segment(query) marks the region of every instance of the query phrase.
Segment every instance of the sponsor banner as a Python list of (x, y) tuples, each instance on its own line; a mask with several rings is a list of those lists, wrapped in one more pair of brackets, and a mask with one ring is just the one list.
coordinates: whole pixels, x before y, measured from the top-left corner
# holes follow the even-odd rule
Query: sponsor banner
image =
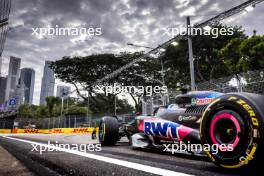
[(66, 134), (92, 134), (92, 133), (94, 130), (94, 128), (55, 128), (51, 130), (51, 133), (54, 134), (61, 134), (59, 133)]
[(47, 129), (14, 129), (13, 128), (12, 133), (19, 133), (22, 134), (20, 133), (25, 134), (49, 134), (49, 130)]
[(7, 134), (11, 133), (11, 130), (9, 129), (0, 129), (0, 134)]
[[(10, 129), (0, 129), (0, 134), (2, 133), (7, 134), (11, 133), (24, 134), (92, 134), (94, 130), (93, 126), (88, 128), (62, 128), (44, 129)], [(96, 128), (96, 132), (98, 132), (98, 128)]]

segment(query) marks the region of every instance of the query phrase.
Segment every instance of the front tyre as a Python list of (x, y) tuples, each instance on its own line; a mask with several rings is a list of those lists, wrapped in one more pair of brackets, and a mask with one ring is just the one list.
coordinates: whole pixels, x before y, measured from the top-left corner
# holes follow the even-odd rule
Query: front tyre
[(106, 116), (108, 117), (103, 117), (101, 121), (100, 122), (99, 129), (99, 133), (98, 138), (99, 136), (99, 142), (104, 146), (112, 146), (116, 144), (119, 139), (119, 125), (117, 119), (113, 117), (110, 117)]
[[(201, 141), (204, 146), (204, 149), (209, 157), (215, 164), (225, 168), (233, 169), (251, 165), (257, 161), (263, 156), (263, 123), (264, 97), (260, 95), (245, 93), (238, 94), (228, 94), (223, 96), (211, 103), (205, 111), (202, 118), (200, 129), (201, 137)], [(207, 146), (210, 146), (209, 151)]]

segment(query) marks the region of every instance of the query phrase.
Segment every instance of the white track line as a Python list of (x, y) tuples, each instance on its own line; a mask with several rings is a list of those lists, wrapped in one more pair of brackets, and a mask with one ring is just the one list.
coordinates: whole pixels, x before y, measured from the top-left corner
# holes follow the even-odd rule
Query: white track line
[(11, 137), (3, 136), (5, 138), (22, 142), (46, 147), (55, 150), (59, 150), (64, 152), (73, 154), (101, 161), (106, 162), (111, 164), (115, 164), (121, 166), (129, 168), (154, 174), (166, 176), (191, 176), (191, 175), (179, 172), (171, 171), (172, 170), (163, 169), (155, 167), (145, 165), (131, 162), (126, 161), (112, 158), (103, 156), (101, 156), (89, 153), (82, 152), (74, 150), (67, 149), (53, 146), (49, 146), (49, 145), (31, 141), (22, 139), (19, 139)]

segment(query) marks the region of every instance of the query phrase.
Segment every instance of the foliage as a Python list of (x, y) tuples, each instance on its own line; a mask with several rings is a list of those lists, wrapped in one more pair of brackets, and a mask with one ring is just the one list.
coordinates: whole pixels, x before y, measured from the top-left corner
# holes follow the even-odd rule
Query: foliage
[(264, 36), (253, 36), (253, 37), (245, 39), (239, 39), (237, 38), (232, 40), (224, 47), (219, 51), (219, 56), (223, 58), (225, 64), (229, 69), (230, 73), (237, 74), (241, 72), (245, 72), (249, 70), (258, 70), (264, 68)]
[[(130, 62), (134, 59), (142, 55), (142, 53), (120, 53), (119, 55), (109, 54), (104, 54), (92, 55), (84, 57), (63, 57), (62, 60), (55, 61), (51, 66), (55, 73), (57, 78), (63, 81), (70, 83), (74, 85), (79, 96), (83, 98), (86, 102), (88, 98), (82, 94), (79, 88), (80, 86), (84, 90), (88, 91), (91, 98), (91, 103), (93, 106), (95, 112), (100, 112), (100, 110), (104, 110), (104, 112), (113, 112), (113, 104), (115, 95), (113, 94), (106, 97), (105, 92), (96, 93), (96, 86), (98, 86), (93, 84), (99, 79), (102, 78), (106, 75), (111, 73), (122, 66)], [(104, 85), (112, 85), (115, 83), (122, 83), (123, 86), (131, 85), (135, 86), (139, 85), (141, 86), (158, 84), (152, 81), (148, 81), (145, 79), (146, 75), (150, 75), (153, 77), (158, 74), (156, 70), (159, 70), (160, 64), (147, 58), (147, 62), (142, 61), (137, 65), (126, 70), (126, 72), (120, 74), (104, 83)], [(139, 107), (138, 100), (142, 95), (131, 94), (137, 108)], [(104, 106), (99, 105), (104, 103)], [(136, 74), (140, 75), (142, 76), (136, 76)]]
[[(215, 38), (211, 35), (197, 35), (192, 37), (193, 53), (194, 58), (195, 74), (196, 82), (208, 81), (214, 78), (217, 78), (227, 76), (229, 73), (226, 68), (221, 57), (219, 56), (218, 51), (224, 47), (230, 40), (235, 39), (242, 39), (246, 38), (245, 34), (241, 27), (233, 26), (234, 35), (219, 35), (218, 38)], [(168, 84), (170, 88), (172, 88), (183, 85), (188, 84), (189, 86), (190, 78), (188, 48), (188, 41), (184, 39), (178, 42), (178, 46), (169, 46), (166, 51), (164, 57), (165, 63), (166, 63), (165, 67), (172, 69), (165, 74), (167, 75), (166, 80), (169, 80)], [(228, 27), (219, 23), (212, 26), (212, 28), (223, 28), (228, 29)]]
[(30, 105), (26, 104), (22, 105), (18, 108), (18, 113), (20, 117), (30, 118), (34, 117), (34, 114), (32, 113), (32, 109)]
[[(215, 23), (210, 27), (217, 28), (221, 31), (233, 28), (233, 35), (219, 35), (216, 39), (213, 35), (198, 35), (192, 36), (192, 40), (194, 61), (194, 69), (196, 82), (210, 81), (216, 78), (225, 77), (243, 71), (258, 69), (264, 67), (264, 46), (263, 37), (257, 36), (247, 38), (242, 27), (236, 26), (227, 26), (220, 23)], [(135, 53), (105, 54), (96, 54), (83, 57), (79, 56), (71, 57), (64, 57), (60, 60), (55, 61), (51, 66), (55, 73), (57, 78), (63, 81), (74, 85), (79, 96), (83, 98), (87, 103), (88, 97), (83, 95), (80, 90), (80, 87), (89, 93), (91, 110), (95, 113), (112, 113), (114, 101), (116, 95), (112, 94), (108, 96), (105, 95), (105, 90), (99, 93), (95, 91), (96, 87), (95, 82), (142, 55), (142, 52)], [(188, 49), (188, 42), (185, 38), (179, 41), (177, 46), (169, 45), (166, 49), (165, 53), (158, 55), (158, 57), (149, 56), (112, 78), (102, 83), (104, 85), (112, 85), (115, 83), (120, 83), (124, 86), (131, 85), (135, 86), (160, 85), (160, 81), (153, 81), (162, 79), (161, 74), (157, 71), (161, 71), (161, 60), (164, 64), (165, 78), (165, 84), (170, 88), (175, 89), (184, 85), (190, 85), (190, 77)], [(136, 110), (140, 110), (140, 99), (145, 94), (130, 94), (134, 101)], [(130, 109), (127, 102), (122, 102), (120, 108), (122, 104), (126, 110)]]
[[(114, 108), (115, 104), (114, 103), (115, 99), (115, 95), (110, 94), (112, 95), (104, 96), (99, 94), (95, 94), (89, 97), (89, 107), (92, 113), (95, 114), (106, 114), (110, 115), (114, 114)], [(132, 111), (135, 109), (126, 101), (128, 100), (123, 100), (116, 97), (116, 101), (117, 113), (121, 114), (123, 113), (127, 113)], [(88, 102), (86, 101), (82, 102), (81, 102), (77, 105), (82, 106), (88, 106)]]
[(53, 115), (53, 110), (55, 105), (58, 104), (59, 104), (60, 100), (60, 98), (58, 97), (48, 96), (50, 97), (46, 97), (46, 102), (48, 110), (49, 116), (50, 117), (54, 116)]
[[(47, 97), (47, 105), (45, 106), (40, 106), (24, 104), (19, 106), (18, 113), (19, 117), (24, 118), (38, 118), (57, 117), (61, 116), (61, 113), (66, 114), (86, 114), (88, 105), (87, 101), (78, 102), (74, 101), (75, 100), (71, 98), (65, 99), (63, 109), (63, 113), (61, 109), (62, 107), (60, 98), (56, 97)], [(110, 103), (107, 105), (98, 97), (93, 97), (93, 99), (96, 99), (97, 106), (94, 105), (92, 98), (90, 100), (89, 108), (88, 113), (92, 115), (92, 114), (96, 114), (104, 112), (104, 113), (108, 113), (108, 115), (114, 114), (114, 103)], [(130, 112), (134, 110), (132, 106), (128, 104), (127, 100), (122, 100), (118, 98), (116, 99), (117, 105), (117, 113), (125, 113)], [(113, 98), (112, 95), (111, 98)]]

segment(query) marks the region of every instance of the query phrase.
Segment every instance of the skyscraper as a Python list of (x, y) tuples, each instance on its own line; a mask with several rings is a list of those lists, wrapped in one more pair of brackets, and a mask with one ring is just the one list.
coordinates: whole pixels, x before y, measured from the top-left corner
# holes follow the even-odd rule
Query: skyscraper
[(68, 95), (70, 92), (70, 87), (68, 86), (57, 86), (57, 95), (56, 93), (57, 97), (61, 97), (60, 98), (64, 96), (64, 97), (68, 97)]
[(15, 58), (17, 57), (10, 56), (10, 60), (8, 73), (7, 80), (6, 88), (5, 101), (7, 101), (12, 98), (17, 98), (16, 96), (16, 92), (18, 83), (20, 70), (21, 60), (20, 58)]
[(50, 68), (51, 62), (52, 61), (45, 61), (45, 65), (43, 74), (41, 87), (40, 100), (40, 105), (45, 105), (46, 103), (45, 99), (49, 96), (54, 96), (54, 91), (55, 79), (53, 70)]
[(5, 77), (0, 77), (0, 104), (2, 104), (6, 101), (5, 100), (6, 86), (7, 78)]
[(21, 93), (22, 91), (24, 92), (20, 94), (24, 97), (20, 97), (24, 100), (20, 103), (23, 103), (32, 104), (33, 98), (34, 89), (35, 77), (35, 73), (34, 69), (30, 68), (23, 68), (22, 70), (21, 68), (20, 79), (20, 89)]

